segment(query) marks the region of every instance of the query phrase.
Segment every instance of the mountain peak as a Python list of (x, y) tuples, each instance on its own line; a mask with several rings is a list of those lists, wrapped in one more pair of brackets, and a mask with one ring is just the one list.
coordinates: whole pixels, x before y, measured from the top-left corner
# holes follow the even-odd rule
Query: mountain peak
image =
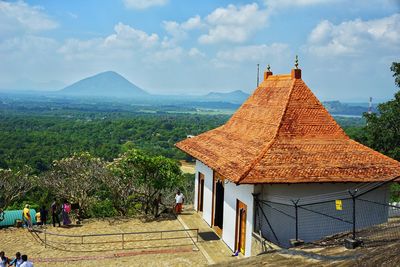
[(205, 98), (206, 99), (210, 101), (219, 101), (235, 103), (243, 103), (249, 96), (250, 95), (240, 90), (234, 90), (236, 91), (228, 92), (211, 92), (204, 96)]
[(132, 97), (143, 96), (148, 95), (148, 93), (134, 84), (129, 81), (117, 72), (113, 71), (105, 71), (89, 77), (85, 78), (70, 85), (59, 91), (64, 94), (82, 96), (91, 96), (118, 97)]

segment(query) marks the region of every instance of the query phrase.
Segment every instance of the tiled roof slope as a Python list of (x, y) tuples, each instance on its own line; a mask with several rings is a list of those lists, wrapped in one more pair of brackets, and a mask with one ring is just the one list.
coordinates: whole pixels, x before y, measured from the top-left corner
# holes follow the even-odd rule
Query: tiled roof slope
[(335, 121), (302, 80), (293, 78), (293, 75), (269, 75), (230, 119), (227, 123), (217, 128), (194, 137), (186, 139), (176, 144), (178, 148), (204, 163), (230, 180), (239, 184), (270, 183), (340, 182), (367, 182), (388, 180), (400, 175), (400, 163), (350, 139)]

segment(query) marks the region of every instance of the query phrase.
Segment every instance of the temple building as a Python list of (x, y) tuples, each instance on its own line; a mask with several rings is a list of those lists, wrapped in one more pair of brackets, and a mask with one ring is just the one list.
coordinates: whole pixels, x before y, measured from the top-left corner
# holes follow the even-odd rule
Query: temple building
[[(255, 222), (255, 195), (264, 200), (270, 200), (279, 195), (293, 198), (319, 195), (342, 191), (352, 186), (390, 180), (400, 175), (400, 163), (349, 138), (301, 78), (301, 70), (296, 67), (290, 74), (274, 75), (268, 68), (264, 75), (264, 79), (251, 95), (224, 125), (196, 136), (177, 142), (177, 147), (196, 159), (195, 192), (195, 208), (207, 222), (233, 251), (238, 251), (247, 256), (251, 256), (251, 244)], [(294, 237), (293, 229), (278, 217), (270, 215), (268, 223), (276, 225), (274, 235), (285, 242)], [(335, 229), (312, 231), (303, 235), (304, 241), (312, 241), (329, 234), (346, 230), (340, 228)], [(376, 189), (372, 198), (387, 203), (389, 196), (389, 185)], [(374, 216), (375, 220), (368, 223), (381, 223), (388, 219), (387, 211), (383, 208), (382, 212)], [(271, 236), (267, 228), (261, 228), (261, 233), (267, 238)], [(316, 230), (323, 221), (315, 220)]]

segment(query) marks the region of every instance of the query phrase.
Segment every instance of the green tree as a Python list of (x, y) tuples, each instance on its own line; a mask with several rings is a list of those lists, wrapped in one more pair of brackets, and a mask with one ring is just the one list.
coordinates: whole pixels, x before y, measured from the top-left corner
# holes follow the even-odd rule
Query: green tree
[(184, 182), (184, 178), (176, 161), (160, 156), (150, 156), (139, 150), (129, 150), (113, 161), (109, 167), (116, 183), (105, 183), (110, 187), (110, 191), (114, 193), (114, 200), (120, 199), (118, 205), (126, 205), (118, 208), (125, 211), (129, 203), (125, 202), (133, 197), (141, 202), (143, 210), (147, 214), (153, 209), (153, 202), (159, 193), (164, 193), (175, 188), (182, 186)]
[(395, 83), (399, 88), (400, 86), (400, 63), (396, 62), (393, 62), (391, 68), (389, 69), (393, 72), (393, 76), (395, 79)]
[[(400, 161), (400, 91), (398, 91), (392, 100), (378, 105), (377, 109), (379, 113), (365, 114), (364, 115), (367, 121), (367, 125), (365, 128), (365, 132), (366, 144), (374, 149), (399, 161)], [(400, 63), (393, 62), (390, 69), (394, 72), (393, 77), (395, 77), (395, 84), (400, 88)], [(399, 183), (396, 183), (391, 186), (391, 201), (400, 201), (400, 187)]]
[(102, 177), (108, 175), (108, 173), (103, 160), (92, 156), (87, 152), (73, 154), (72, 157), (54, 161), (52, 167), (49, 172), (46, 173), (44, 179), (41, 179), (42, 183), (55, 195), (60, 198), (65, 199), (73, 203), (78, 203), (80, 207), (81, 216), (87, 215), (87, 212), (91, 206), (96, 200), (96, 195), (101, 183)]
[[(400, 160), (400, 90), (395, 95), (393, 100), (379, 104), (377, 108), (379, 113), (365, 114), (367, 125), (365, 129), (367, 146), (368, 145), (376, 150), (397, 160)], [(400, 87), (400, 63), (393, 62), (391, 69), (394, 73), (395, 81), (397, 86)]]

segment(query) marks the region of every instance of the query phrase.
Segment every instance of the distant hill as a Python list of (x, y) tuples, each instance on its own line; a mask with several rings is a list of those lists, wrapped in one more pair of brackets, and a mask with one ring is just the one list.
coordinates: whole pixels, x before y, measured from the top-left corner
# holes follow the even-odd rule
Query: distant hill
[(240, 90), (239, 90), (234, 91), (225, 93), (211, 92), (204, 96), (203, 101), (209, 101), (228, 102), (232, 103), (239, 104), (243, 103), (249, 96), (250, 95)]
[(70, 85), (59, 91), (59, 93), (67, 95), (85, 96), (102, 97), (127, 97), (148, 96), (149, 94), (145, 91), (132, 83), (119, 74), (115, 72), (111, 71), (107, 71), (98, 74), (81, 80)]
[[(322, 103), (329, 112), (333, 115), (345, 115), (362, 116), (364, 112), (368, 112), (368, 103), (343, 103), (339, 101), (324, 101), (326, 102), (322, 102)], [(372, 112), (376, 112), (376, 105), (375, 103), (372, 107)]]

